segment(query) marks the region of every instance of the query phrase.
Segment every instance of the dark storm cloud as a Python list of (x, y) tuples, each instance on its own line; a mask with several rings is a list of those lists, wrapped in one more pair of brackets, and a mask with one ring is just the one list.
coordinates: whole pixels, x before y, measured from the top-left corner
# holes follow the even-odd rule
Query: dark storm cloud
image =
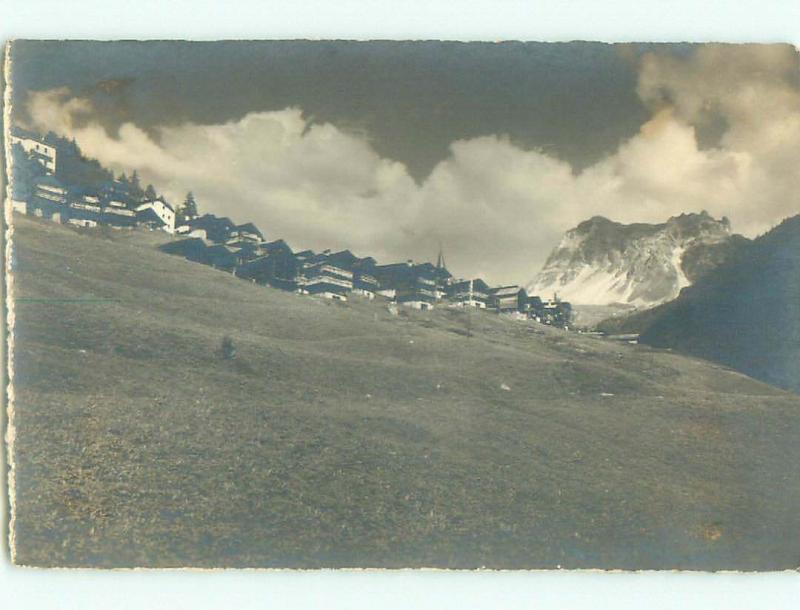
[[(418, 181), (446, 156), (452, 141), (504, 133), (522, 148), (539, 148), (580, 168), (593, 163), (636, 132), (648, 115), (635, 93), (636, 66), (611, 45), (595, 43), (545, 44), (538, 43), (376, 42), (306, 42), (302, 41), (238, 43), (166, 42), (155, 43), (53, 42), (20, 41), (14, 46), (15, 104), (23, 109), (28, 91), (69, 86), (75, 95), (92, 99), (101, 123), (113, 133), (120, 124), (129, 121), (157, 136), (155, 127), (185, 123), (216, 124), (239, 119), (248, 113), (298, 107), (314, 122), (330, 122), (344, 129), (367, 135), (378, 154), (404, 163)], [(635, 57), (640, 49), (629, 45)]]

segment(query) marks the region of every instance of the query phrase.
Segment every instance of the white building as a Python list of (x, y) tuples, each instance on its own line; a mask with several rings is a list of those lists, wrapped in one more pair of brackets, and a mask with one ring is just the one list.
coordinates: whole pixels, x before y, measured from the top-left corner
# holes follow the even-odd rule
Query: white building
[(12, 134), (10, 138), (11, 145), (20, 144), (25, 151), (44, 167), (48, 174), (54, 174), (56, 170), (57, 153), (55, 147), (49, 145), (39, 140), (29, 136), (22, 136)]
[(152, 210), (155, 215), (164, 223), (163, 229), (169, 233), (174, 233), (176, 228), (176, 212), (167, 202), (162, 199), (154, 199), (156, 200), (147, 201), (143, 203), (136, 208), (136, 212), (143, 212), (147, 210)]

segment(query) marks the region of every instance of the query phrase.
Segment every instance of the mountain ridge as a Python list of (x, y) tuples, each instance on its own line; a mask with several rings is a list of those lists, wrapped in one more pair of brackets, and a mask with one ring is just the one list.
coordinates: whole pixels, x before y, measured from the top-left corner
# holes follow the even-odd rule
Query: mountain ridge
[(703, 211), (699, 213), (684, 213), (657, 224), (639, 223), (623, 224), (601, 216), (594, 216), (569, 230), (549, 256), (542, 270), (529, 285), (529, 291), (539, 294), (557, 293), (562, 297), (577, 304), (606, 305), (619, 303), (645, 307), (650, 307), (672, 300), (687, 286), (731, 256), (747, 239), (731, 233), (729, 220), (725, 217), (718, 220)]

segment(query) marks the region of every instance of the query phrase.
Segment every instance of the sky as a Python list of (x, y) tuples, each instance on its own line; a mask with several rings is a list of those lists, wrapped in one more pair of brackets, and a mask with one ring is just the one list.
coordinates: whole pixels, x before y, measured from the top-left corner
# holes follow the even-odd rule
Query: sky
[(284, 238), (296, 249), (347, 248), (382, 261), (435, 260), (440, 244), (452, 273), (500, 283), (528, 283), (566, 230), (597, 214), (622, 222), (663, 222), (677, 213), (707, 211), (716, 217), (729, 216), (734, 231), (753, 237), (800, 210), (800, 60), (789, 45), (610, 45), (597, 43), (277, 42), (176, 43), (18, 42), (11, 48), (13, 120), (29, 128), (74, 137), (84, 152), (119, 172), (135, 170), (176, 204), (191, 189), (201, 210), (256, 223), (269, 239)]

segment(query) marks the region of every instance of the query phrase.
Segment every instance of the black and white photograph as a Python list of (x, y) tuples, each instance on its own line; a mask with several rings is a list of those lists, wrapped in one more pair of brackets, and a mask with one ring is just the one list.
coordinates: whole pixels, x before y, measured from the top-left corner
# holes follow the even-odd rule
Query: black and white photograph
[(4, 115), (8, 395), (7, 436), (10, 553), (14, 564), (44, 568), (161, 568), (769, 571), (798, 569), (800, 559), (800, 54), (789, 44), (279, 40), (181, 41), (19, 40), (6, 45)]

